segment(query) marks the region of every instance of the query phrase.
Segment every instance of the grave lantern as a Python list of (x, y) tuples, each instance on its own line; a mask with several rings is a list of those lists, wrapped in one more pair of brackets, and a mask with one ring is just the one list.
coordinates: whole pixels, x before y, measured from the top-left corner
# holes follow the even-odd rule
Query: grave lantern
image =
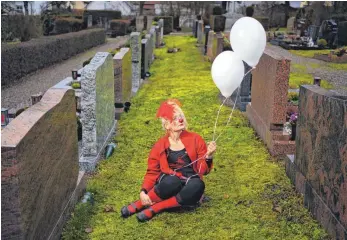
[(319, 77), (314, 77), (313, 85), (315, 85), (320, 86), (321, 82), (321, 78)]
[(77, 70), (72, 70), (72, 76), (73, 80), (76, 80), (78, 78), (78, 74)]
[(8, 109), (5, 108), (1, 108), (1, 126), (5, 126), (8, 125), (9, 122)]

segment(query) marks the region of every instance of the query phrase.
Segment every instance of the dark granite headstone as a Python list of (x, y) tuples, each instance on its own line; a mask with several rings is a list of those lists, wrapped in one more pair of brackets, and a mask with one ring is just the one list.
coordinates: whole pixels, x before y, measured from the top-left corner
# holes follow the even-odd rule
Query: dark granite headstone
[(198, 34), (197, 36), (198, 32), (198, 22), (200, 21), (196, 20), (195, 21), (195, 26), (194, 30), (195, 28), (194, 37), (197, 38)]
[(293, 160), (289, 155), (286, 161), (286, 173), (295, 185), (297, 190), (304, 195), (304, 204), (311, 212), (316, 219), (322, 224), (333, 239), (346, 239), (347, 233), (347, 135), (347, 96), (342, 96), (314, 85), (304, 85), (300, 87), (299, 102), (299, 115), (297, 123), (296, 148), (295, 158)]
[(146, 72), (148, 72), (148, 46), (147, 44), (148, 40), (146, 39), (142, 39), (141, 42), (142, 46), (141, 51), (142, 51), (141, 56), (141, 78), (144, 79), (145, 79)]
[(225, 28), (226, 17), (224, 16), (214, 16), (214, 18), (213, 25), (214, 23), (212, 30), (215, 32), (224, 32)]
[[(250, 73), (248, 73), (244, 78), (240, 86), (239, 95), (239, 96), (236, 100), (237, 95), (237, 90), (235, 90), (233, 94), (231, 96), (232, 103), (234, 103), (236, 101), (236, 106), (239, 110), (244, 111), (246, 111), (246, 107), (249, 102), (251, 102), (251, 84), (252, 74)], [(244, 73), (246, 74), (250, 69), (252, 69), (247, 63), (243, 62), (244, 64), (245, 69)]]

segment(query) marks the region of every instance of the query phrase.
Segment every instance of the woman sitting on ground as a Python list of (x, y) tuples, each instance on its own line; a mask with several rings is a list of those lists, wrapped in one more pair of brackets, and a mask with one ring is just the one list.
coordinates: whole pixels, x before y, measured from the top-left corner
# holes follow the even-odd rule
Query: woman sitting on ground
[(209, 173), (212, 168), (212, 157), (216, 149), (216, 142), (211, 142), (206, 148), (206, 144), (201, 136), (195, 133), (187, 131), (187, 123), (180, 104), (178, 100), (172, 99), (162, 103), (157, 113), (157, 117), (161, 118), (163, 127), (166, 131), (166, 135), (160, 139), (154, 146), (151, 151), (148, 160), (148, 167), (145, 175), (140, 194), (140, 199), (121, 209), (121, 216), (125, 218), (130, 216), (138, 212), (137, 219), (142, 222), (150, 220), (155, 215), (167, 209), (183, 206), (188, 206), (197, 204), (202, 197), (206, 186), (202, 180), (203, 176)]

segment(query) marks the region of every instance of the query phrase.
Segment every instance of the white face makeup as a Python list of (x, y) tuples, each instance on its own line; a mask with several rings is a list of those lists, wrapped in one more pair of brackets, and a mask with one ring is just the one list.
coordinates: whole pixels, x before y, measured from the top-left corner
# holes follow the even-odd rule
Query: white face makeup
[(187, 123), (184, 114), (181, 112), (175, 112), (173, 120), (171, 122), (167, 122), (168, 125), (167, 126), (168, 130), (170, 130), (174, 132), (181, 131), (186, 129)]

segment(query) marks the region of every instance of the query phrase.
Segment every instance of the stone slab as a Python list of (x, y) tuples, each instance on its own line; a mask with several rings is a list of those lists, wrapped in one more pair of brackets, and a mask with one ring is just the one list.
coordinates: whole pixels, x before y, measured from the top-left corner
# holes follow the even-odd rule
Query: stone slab
[(62, 212), (74, 190), (78, 176), (78, 155), (77, 132), (76, 109), (74, 91), (70, 89), (51, 89), (47, 90), (42, 99), (10, 122), (8, 126), (2, 130), (1, 146), (2, 150), (2, 181), (1, 185), (2, 191), (2, 239), (47, 239), (59, 219)]
[(130, 102), (131, 91), (132, 87), (132, 69), (131, 52), (130, 48), (121, 48), (121, 50), (113, 57), (114, 73), (114, 78), (115, 84), (114, 82), (115, 92), (115, 99), (114, 103), (119, 103)]

